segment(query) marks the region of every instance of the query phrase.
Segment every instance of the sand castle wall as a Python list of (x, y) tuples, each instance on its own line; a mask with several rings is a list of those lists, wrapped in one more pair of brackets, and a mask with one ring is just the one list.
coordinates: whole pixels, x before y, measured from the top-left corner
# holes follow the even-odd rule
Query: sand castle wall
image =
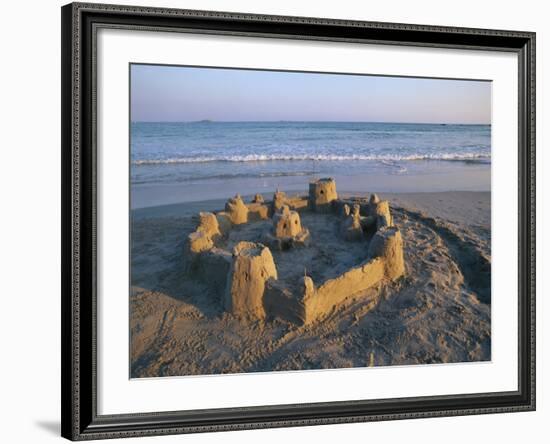
[(254, 222), (262, 220), (266, 220), (269, 219), (270, 211), (270, 207), (262, 203), (252, 202), (254, 203), (246, 204), (248, 211), (248, 222)]
[(288, 205), (291, 210), (299, 211), (308, 209), (308, 198), (299, 196), (292, 196), (294, 197), (287, 198), (286, 203)]
[(217, 297), (218, 302), (223, 304), (223, 295), (226, 288), (227, 278), (230, 268), (232, 260), (231, 253), (223, 249), (214, 247), (208, 251), (201, 253), (194, 262), (193, 273), (194, 277), (198, 279), (208, 286), (214, 293)]
[(287, 321), (300, 325), (311, 323), (323, 318), (348, 298), (354, 295), (365, 291), (381, 282), (385, 276), (385, 264), (383, 258), (373, 258), (360, 265), (349, 270), (337, 277), (326, 281), (316, 289), (311, 277), (305, 276), (298, 287), (291, 289), (277, 281), (271, 280), (267, 282), (264, 297), (264, 311), (273, 317), (278, 317)]
[(384, 277), (384, 260), (381, 258), (374, 258), (362, 265), (349, 270), (337, 277), (326, 281), (312, 293), (308, 296), (304, 298), (305, 314), (305, 323), (310, 323), (324, 316), (349, 297), (366, 290), (379, 283)]
[(225, 236), (229, 233), (232, 228), (233, 224), (231, 220), (230, 216), (227, 212), (223, 211), (224, 212), (220, 212), (216, 213), (216, 218), (218, 222), (218, 226), (220, 231), (223, 236)]
[(299, 293), (297, 288), (292, 288), (276, 280), (271, 279), (266, 282), (264, 297), (264, 309), (267, 315), (271, 318), (279, 318), (298, 325), (303, 325), (306, 319), (305, 304), (295, 296)]
[(298, 211), (300, 210), (307, 209), (309, 201), (307, 197), (299, 196), (287, 196), (284, 192), (277, 190), (274, 194), (271, 202), (270, 209), (270, 215), (276, 214), (282, 207), (286, 205), (292, 210)]

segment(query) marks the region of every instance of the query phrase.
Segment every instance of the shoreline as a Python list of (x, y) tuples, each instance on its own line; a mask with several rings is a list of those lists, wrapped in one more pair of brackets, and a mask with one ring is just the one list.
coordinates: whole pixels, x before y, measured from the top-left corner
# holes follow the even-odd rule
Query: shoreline
[[(309, 182), (322, 177), (332, 177), (338, 185), (338, 192), (377, 193), (471, 191), (491, 191), (491, 163), (468, 163), (435, 161), (414, 162), (372, 166), (367, 168), (362, 162), (339, 163), (335, 162), (319, 163), (300, 167), (294, 166), (293, 174), (285, 175), (274, 174), (280, 169), (269, 163), (271, 170), (263, 172), (264, 164), (253, 166), (247, 165), (245, 170), (232, 171), (225, 165), (223, 172), (239, 173), (239, 176), (201, 177), (203, 173), (195, 172), (198, 176), (179, 181), (177, 177), (187, 177), (188, 172), (180, 171), (181, 166), (161, 166), (164, 176), (162, 181), (155, 178), (159, 172), (150, 172), (148, 182), (131, 183), (130, 193), (132, 209), (187, 202), (199, 202), (217, 199), (225, 199), (238, 193), (243, 194), (266, 193), (271, 195), (277, 188), (288, 193), (300, 193), (307, 192)], [(183, 165), (187, 169), (191, 166)]]
[[(389, 200), (391, 204), (423, 212), (432, 216), (462, 224), (486, 226), (490, 227), (491, 217), (491, 191), (444, 191), (442, 192), (405, 192), (399, 193), (383, 192), (377, 193), (381, 198)], [(172, 217), (184, 217), (193, 216), (202, 211), (222, 211), (229, 195), (225, 198), (221, 198), (189, 202), (183, 202), (132, 209), (131, 214), (132, 220)], [(369, 195), (363, 191), (339, 192), (340, 197), (361, 196)], [(270, 200), (273, 193), (263, 193), (265, 200)], [(249, 201), (254, 195), (243, 195), (244, 201)], [(303, 190), (301, 194), (306, 194)]]

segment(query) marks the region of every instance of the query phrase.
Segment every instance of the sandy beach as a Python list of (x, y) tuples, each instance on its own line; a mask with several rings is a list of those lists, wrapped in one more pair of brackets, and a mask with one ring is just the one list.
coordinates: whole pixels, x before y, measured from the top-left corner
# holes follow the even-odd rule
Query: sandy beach
[[(379, 193), (381, 198), (389, 200), (395, 224), (402, 233), (407, 274), (402, 279), (367, 290), (368, 294), (354, 294), (321, 321), (299, 327), (278, 318), (252, 322), (244, 322), (226, 312), (212, 296), (208, 287), (186, 277), (183, 271), (183, 254), (185, 239), (196, 227), (198, 211), (222, 210), (225, 199), (181, 203), (132, 210), (130, 322), (131, 347), (130, 370), (132, 377), (148, 377), (293, 370), (484, 361), (491, 360), (490, 228), (491, 224), (491, 192), (455, 191), (422, 193)], [(301, 250), (295, 260), (279, 268), (280, 277), (303, 273), (304, 264), (318, 278), (329, 276), (351, 265), (363, 254), (360, 244), (344, 244), (315, 241), (336, 228), (331, 216), (317, 219), (302, 215), (302, 223), (310, 228), (315, 247)], [(242, 237), (254, 237), (268, 220), (235, 231), (226, 242), (237, 242)], [(341, 192), (341, 196), (365, 198), (369, 195), (364, 192)], [(272, 195), (264, 193), (266, 200)]]

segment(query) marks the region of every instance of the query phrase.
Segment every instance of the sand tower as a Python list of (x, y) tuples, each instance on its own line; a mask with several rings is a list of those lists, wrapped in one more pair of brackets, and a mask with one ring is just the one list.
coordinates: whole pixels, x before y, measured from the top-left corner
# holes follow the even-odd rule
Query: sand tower
[(227, 202), (225, 206), (225, 211), (232, 223), (236, 225), (243, 224), (248, 222), (248, 213), (249, 211), (247, 207), (244, 203), (240, 195), (238, 193), (234, 198), (230, 198)]
[(395, 227), (382, 227), (375, 234), (370, 243), (368, 253), (371, 258), (378, 257), (384, 258), (385, 264), (385, 274), (389, 279), (394, 280), (401, 276), (405, 273), (405, 269), (402, 237), (400, 231)]
[(309, 184), (309, 206), (311, 210), (321, 212), (326, 212), (330, 211), (333, 201), (337, 200), (336, 184), (334, 179), (330, 178), (323, 178)]
[(252, 203), (263, 204), (264, 202), (264, 198), (262, 194), (256, 193), (252, 201)]
[(351, 213), (348, 205), (344, 205), (344, 210), (345, 218), (342, 224), (342, 231), (345, 239), (349, 241), (355, 241), (363, 239), (363, 231), (361, 222), (360, 209), (360, 204), (355, 204)]
[(264, 243), (274, 249), (281, 250), (286, 250), (298, 246), (304, 246), (308, 245), (309, 239), (309, 230), (302, 226), (299, 213), (290, 209), (288, 205), (283, 205), (273, 216), (273, 224), (271, 228), (264, 233), (263, 238)]
[(391, 215), (390, 210), (389, 202), (387, 200), (381, 201), (377, 195), (373, 193), (370, 197), (368, 207), (368, 215), (373, 217), (377, 229), (387, 226), (393, 226), (393, 220)]
[(187, 247), (190, 253), (197, 253), (210, 250), (214, 246), (214, 242), (221, 234), (216, 216), (212, 213), (204, 212), (199, 212), (199, 224), (195, 232), (188, 235), (188, 240)]
[(257, 243), (242, 241), (237, 244), (233, 251), (232, 263), (228, 275), (225, 296), (225, 306), (228, 311), (240, 317), (251, 319), (265, 319), (265, 312), (263, 302), (266, 281), (271, 278), (277, 279), (277, 272), (271, 251), (264, 245)]
[(277, 189), (274, 194), (272, 202), (272, 214), (274, 214), (279, 210), (281, 209), (283, 205), (285, 205), (287, 198), (286, 193), (283, 192), (278, 189)]
[(302, 230), (301, 222), (299, 214), (295, 211), (291, 211), (287, 205), (284, 205), (273, 217), (273, 231), (275, 236), (279, 238), (290, 237), (294, 237), (298, 235)]
[(195, 231), (191, 233), (187, 236), (187, 240), (185, 244), (185, 248), (184, 271), (187, 273), (192, 271), (196, 271), (196, 262), (198, 254), (210, 252), (215, 246), (215, 242), (221, 237), (221, 233), (217, 218), (213, 213), (205, 212), (199, 212), (199, 223)]

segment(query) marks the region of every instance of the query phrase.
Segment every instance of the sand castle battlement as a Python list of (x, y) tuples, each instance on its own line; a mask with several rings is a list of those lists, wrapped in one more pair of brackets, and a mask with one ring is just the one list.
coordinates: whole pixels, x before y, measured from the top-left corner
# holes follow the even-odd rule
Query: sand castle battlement
[[(338, 198), (335, 181), (329, 177), (310, 183), (308, 195), (290, 197), (277, 189), (271, 201), (265, 201), (262, 195), (257, 194), (248, 204), (238, 195), (228, 200), (223, 211), (215, 213), (200, 213), (196, 230), (188, 236), (185, 252), (185, 271), (195, 278), (210, 286), (226, 310), (243, 319), (261, 319), (277, 317), (300, 325), (310, 323), (323, 318), (348, 298), (362, 294), (367, 290), (385, 282), (396, 280), (405, 273), (402, 235), (394, 224), (388, 201), (381, 200), (374, 194), (364, 203)], [(335, 276), (315, 282), (305, 269), (301, 278), (286, 279), (278, 274), (278, 269), (300, 252), (296, 248), (303, 248), (325, 240), (310, 236), (310, 231), (302, 222), (301, 214), (335, 219), (339, 227), (334, 233), (337, 242), (356, 244), (363, 253), (355, 265)], [(238, 226), (271, 221), (259, 239), (241, 239), (230, 249), (225, 245), (231, 230), (239, 230)]]

